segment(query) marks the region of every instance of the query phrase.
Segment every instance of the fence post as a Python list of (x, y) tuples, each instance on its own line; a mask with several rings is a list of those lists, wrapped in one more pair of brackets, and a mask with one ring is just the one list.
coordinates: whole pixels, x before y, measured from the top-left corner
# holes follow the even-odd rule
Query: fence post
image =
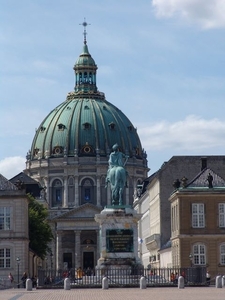
[(32, 291), (32, 280), (31, 279), (27, 279), (26, 282), (26, 290), (28, 291)]
[(64, 290), (70, 290), (70, 279), (69, 278), (65, 278), (64, 283)]
[(184, 289), (184, 277), (183, 276), (179, 276), (178, 281), (178, 289)]
[(140, 289), (146, 289), (146, 279), (143, 275), (140, 279)]
[(222, 287), (225, 287), (225, 276), (222, 276)]
[(220, 275), (216, 276), (216, 288), (222, 288), (222, 277), (223, 276)]
[(109, 278), (105, 277), (102, 279), (102, 289), (108, 289), (109, 288), (108, 279)]

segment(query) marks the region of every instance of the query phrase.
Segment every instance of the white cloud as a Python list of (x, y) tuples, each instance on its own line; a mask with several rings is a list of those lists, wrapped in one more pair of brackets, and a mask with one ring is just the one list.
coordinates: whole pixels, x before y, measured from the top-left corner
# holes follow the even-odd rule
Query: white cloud
[(166, 121), (162, 121), (156, 124), (143, 125), (139, 124), (138, 128), (138, 132), (143, 143), (145, 150), (150, 151), (155, 151), (160, 150), (167, 151), (167, 149), (173, 149), (174, 152), (180, 151), (181, 152), (188, 152), (190, 153), (202, 151), (211, 151), (212, 154), (214, 149), (221, 147), (225, 147), (225, 142), (223, 137), (225, 132), (225, 123), (217, 119), (206, 120), (197, 116), (191, 115), (182, 120), (174, 123)]
[(0, 160), (0, 174), (1, 174), (8, 179), (10, 179), (15, 176), (19, 173), (23, 171), (25, 168), (25, 161), (24, 157), (16, 156), (14, 157), (7, 157), (2, 160)]
[(160, 18), (170, 18), (178, 16), (180, 19), (184, 19), (189, 22), (198, 24), (204, 29), (216, 28), (225, 27), (225, 0), (152, 0), (152, 4), (155, 10), (156, 14)]

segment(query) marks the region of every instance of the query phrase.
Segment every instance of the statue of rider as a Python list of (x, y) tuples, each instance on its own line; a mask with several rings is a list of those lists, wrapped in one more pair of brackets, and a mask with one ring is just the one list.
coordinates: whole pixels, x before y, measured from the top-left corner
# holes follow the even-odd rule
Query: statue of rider
[[(112, 147), (113, 152), (110, 155), (108, 163), (109, 163), (109, 167), (107, 172), (106, 183), (106, 188), (109, 181), (109, 176), (110, 170), (114, 167), (115, 167), (119, 166), (124, 168), (125, 165), (127, 160), (129, 157), (130, 156), (126, 155), (119, 150), (119, 147), (117, 143)], [(126, 188), (127, 186), (127, 180), (125, 186)], [(127, 170), (126, 172), (126, 178), (127, 176)]]

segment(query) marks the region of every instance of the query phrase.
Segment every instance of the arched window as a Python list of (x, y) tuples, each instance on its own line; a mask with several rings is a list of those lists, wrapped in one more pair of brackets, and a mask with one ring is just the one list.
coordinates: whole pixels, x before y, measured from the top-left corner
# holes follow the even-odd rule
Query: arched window
[(193, 264), (196, 265), (205, 265), (206, 263), (206, 248), (204, 244), (195, 244), (193, 247)]
[(82, 73), (79, 73), (79, 82), (81, 85), (82, 81)]
[(52, 188), (52, 206), (55, 207), (61, 206), (63, 201), (63, 189), (61, 181), (58, 179), (57, 179), (53, 181)]
[(95, 204), (96, 200), (95, 202), (94, 184), (92, 180), (88, 178), (87, 178), (82, 181), (81, 192), (81, 204), (90, 203)]
[(92, 80), (92, 72), (90, 72), (89, 75), (89, 83), (92, 84), (93, 83)]
[(87, 83), (87, 72), (84, 72), (84, 83)]

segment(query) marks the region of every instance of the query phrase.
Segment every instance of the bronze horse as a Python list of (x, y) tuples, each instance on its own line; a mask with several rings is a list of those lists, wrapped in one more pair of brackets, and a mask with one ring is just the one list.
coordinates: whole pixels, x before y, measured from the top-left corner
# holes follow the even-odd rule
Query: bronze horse
[(126, 171), (123, 167), (119, 166), (115, 166), (110, 169), (108, 178), (111, 185), (112, 197), (112, 205), (123, 205), (123, 199), (122, 199), (124, 187), (125, 187), (126, 179)]

